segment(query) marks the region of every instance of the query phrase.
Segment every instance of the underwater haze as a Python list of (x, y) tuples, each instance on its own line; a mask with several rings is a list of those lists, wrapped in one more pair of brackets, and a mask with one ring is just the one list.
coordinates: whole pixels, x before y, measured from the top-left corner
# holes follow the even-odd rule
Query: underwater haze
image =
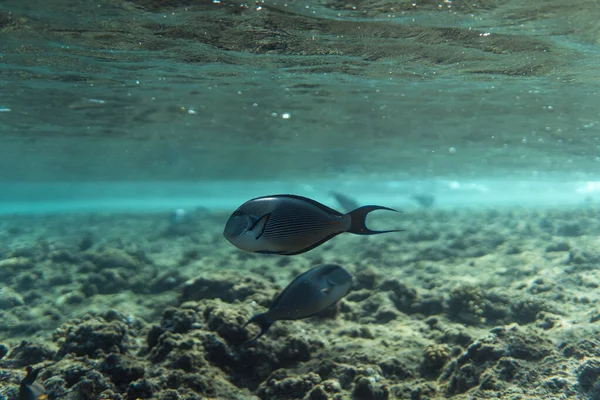
[[(0, 0), (0, 399), (251, 399), (255, 400), (522, 399), (600, 399), (600, 207), (600, 2), (596, 0), (422, 0), (269, 0), (248, 2), (220, 0)], [(281, 199), (268, 214), (238, 210), (249, 199), (277, 194), (305, 196), (296, 210)], [(393, 231), (370, 236), (354, 209), (367, 204), (393, 208), (375, 211), (365, 220), (368, 228)], [(275, 240), (303, 234), (288, 253)], [(250, 248), (233, 237), (239, 230), (253, 235)], [(307, 237), (317, 220), (328, 228)], [(287, 318), (267, 321), (262, 314)], [(332, 278), (317, 271), (338, 271)]]

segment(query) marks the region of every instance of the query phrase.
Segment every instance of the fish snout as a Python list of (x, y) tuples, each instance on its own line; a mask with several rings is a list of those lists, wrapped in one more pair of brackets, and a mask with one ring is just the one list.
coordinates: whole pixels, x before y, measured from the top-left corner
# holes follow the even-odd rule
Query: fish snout
[(251, 220), (249, 216), (245, 215), (234, 215), (229, 218), (226, 224), (223, 234), (227, 239), (238, 237), (244, 233), (251, 225)]

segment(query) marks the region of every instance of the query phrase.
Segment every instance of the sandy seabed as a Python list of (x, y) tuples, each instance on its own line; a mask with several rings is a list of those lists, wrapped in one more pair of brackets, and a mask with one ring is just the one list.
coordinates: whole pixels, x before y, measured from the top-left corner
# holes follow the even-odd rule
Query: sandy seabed
[[(0, 398), (16, 399), (25, 366), (44, 367), (37, 380), (48, 390), (49, 399), (366, 399), (600, 399), (600, 356), (598, 295), (600, 250), (600, 212), (589, 205), (578, 209), (548, 210), (522, 209), (441, 211), (435, 210), (407, 211), (392, 221), (385, 214), (373, 219), (373, 227), (404, 228), (404, 232), (368, 237), (343, 234), (311, 252), (292, 257), (247, 254), (234, 248), (222, 236), (222, 226), (228, 215), (197, 212), (179, 224), (170, 224), (168, 215), (82, 215), (39, 217), (2, 217), (0, 230)], [(277, 321), (255, 347), (242, 345), (257, 332), (255, 326), (242, 327), (249, 317), (268, 308), (275, 295), (296, 275), (321, 263), (338, 263), (355, 275), (352, 291), (336, 306), (304, 321)]]

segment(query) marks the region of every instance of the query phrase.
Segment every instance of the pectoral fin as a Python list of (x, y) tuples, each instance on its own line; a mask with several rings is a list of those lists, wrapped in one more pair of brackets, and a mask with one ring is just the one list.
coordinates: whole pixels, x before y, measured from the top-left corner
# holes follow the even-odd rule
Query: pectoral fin
[(265, 230), (268, 221), (271, 214), (269, 213), (264, 215), (255, 222), (254, 223), (249, 230), (250, 231), (254, 232), (255, 236), (255, 239), (258, 240), (263, 234)]

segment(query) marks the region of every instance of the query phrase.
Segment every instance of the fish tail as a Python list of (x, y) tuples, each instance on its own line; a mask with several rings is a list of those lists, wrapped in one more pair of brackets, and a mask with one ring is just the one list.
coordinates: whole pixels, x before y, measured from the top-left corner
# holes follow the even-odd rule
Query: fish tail
[(259, 334), (252, 339), (247, 342), (249, 344), (254, 344), (261, 336), (265, 334), (272, 324), (274, 323), (267, 318), (266, 313), (265, 313), (255, 315), (246, 322), (241, 328), (245, 328), (249, 323), (255, 323), (259, 326), (260, 330)]
[(403, 230), (387, 230), (377, 231), (369, 229), (366, 225), (366, 218), (369, 213), (376, 210), (385, 210), (397, 212), (397, 210), (390, 208), (382, 206), (372, 205), (367, 205), (358, 208), (352, 211), (347, 214), (351, 217), (351, 225), (348, 232), (359, 235), (370, 235), (393, 232), (398, 232)]

